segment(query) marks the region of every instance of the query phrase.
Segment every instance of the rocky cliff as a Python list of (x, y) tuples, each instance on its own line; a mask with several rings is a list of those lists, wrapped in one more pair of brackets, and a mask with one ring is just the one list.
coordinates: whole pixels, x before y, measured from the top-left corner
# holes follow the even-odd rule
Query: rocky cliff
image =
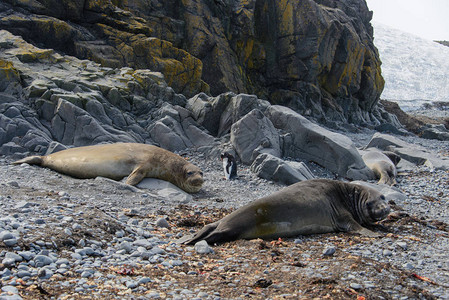
[(43, 49), (53, 49), (59, 53), (93, 61), (110, 68), (130, 67), (134, 69), (147, 69), (163, 74), (166, 82), (175, 92), (190, 97), (202, 91), (213, 96), (226, 92), (254, 94), (275, 104), (286, 105), (301, 113), (321, 120), (346, 121), (357, 123), (376, 123), (380, 119), (376, 105), (384, 83), (381, 75), (379, 55), (373, 44), (372, 28), (370, 24), (371, 14), (363, 0), (286, 0), (278, 1), (256, 0), (200, 0), (188, 1), (136, 0), (132, 1), (104, 0), (7, 0), (0, 3), (0, 27)]

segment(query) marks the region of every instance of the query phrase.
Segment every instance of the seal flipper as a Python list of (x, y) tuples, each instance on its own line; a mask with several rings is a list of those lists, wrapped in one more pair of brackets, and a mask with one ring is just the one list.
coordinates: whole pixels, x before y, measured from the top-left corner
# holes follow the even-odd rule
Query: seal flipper
[(345, 220), (343, 228), (340, 228), (341, 231), (358, 233), (358, 234), (369, 237), (377, 237), (381, 236), (381, 235), (366, 228), (362, 226), (358, 223), (351, 217), (352, 218)]
[(364, 227), (360, 226), (361, 228), (357, 230), (353, 231), (361, 235), (369, 237), (378, 237), (382, 236), (381, 234), (374, 232)]
[(138, 168), (134, 169), (128, 177), (125, 183), (133, 186), (137, 185), (144, 177), (145, 179), (146, 173), (142, 167), (136, 167)]
[(41, 165), (43, 161), (42, 156), (30, 156), (11, 163), (15, 165), (18, 164), (26, 163), (32, 165)]
[(211, 223), (205, 226), (199, 231), (195, 234), (189, 239), (182, 241), (181, 242), (185, 244), (193, 244), (197, 242), (203, 240), (207, 240), (205, 241), (210, 242), (206, 239), (212, 234), (213, 234), (214, 230), (218, 227), (219, 223), (220, 222), (213, 222), (215, 223)]

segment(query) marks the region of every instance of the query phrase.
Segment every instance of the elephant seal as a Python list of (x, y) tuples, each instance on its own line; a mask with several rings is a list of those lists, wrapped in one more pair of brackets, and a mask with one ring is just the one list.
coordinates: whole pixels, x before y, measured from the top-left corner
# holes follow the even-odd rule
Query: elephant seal
[(192, 244), (204, 239), (209, 243), (220, 243), (240, 239), (249, 239), (258, 238), (269, 239), (283, 237), (293, 237), (299, 235), (314, 234), (334, 232), (356, 232), (369, 236), (377, 236), (379, 235), (361, 226), (373, 224), (383, 219), (388, 215), (390, 208), (382, 194), (371, 188), (355, 184), (326, 179), (313, 179), (305, 181), (298, 182), (272, 194), (254, 201), (240, 208), (216, 222), (207, 225), (195, 234), (181, 239), (179, 243)]
[(203, 183), (203, 173), (198, 167), (190, 163), (179, 155), (153, 145), (134, 143), (114, 143), (72, 148), (53, 153), (45, 156), (32, 156), (13, 162), (13, 164), (18, 164), (25, 163), (38, 165), (49, 168), (58, 172), (78, 178), (94, 178), (100, 176), (116, 180), (120, 180), (128, 175), (126, 183), (134, 186), (140, 182), (143, 178), (148, 177), (157, 178), (171, 182), (185, 191), (191, 193), (195, 193), (199, 191)]
[(396, 180), (397, 173), (396, 164), (400, 161), (400, 157), (396, 154), (392, 152), (387, 151), (383, 152), (375, 148), (370, 148), (365, 151), (363, 151), (362, 158), (365, 163), (374, 173), (379, 180), (378, 183), (381, 184), (395, 185), (397, 183)]

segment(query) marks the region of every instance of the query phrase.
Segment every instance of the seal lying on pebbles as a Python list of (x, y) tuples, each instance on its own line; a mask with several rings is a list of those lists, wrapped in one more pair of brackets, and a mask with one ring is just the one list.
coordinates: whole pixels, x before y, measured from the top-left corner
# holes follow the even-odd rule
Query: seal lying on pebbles
[(335, 232), (355, 232), (369, 236), (378, 236), (378, 234), (361, 226), (365, 224), (372, 224), (385, 218), (389, 213), (390, 209), (383, 195), (371, 188), (359, 185), (326, 179), (314, 179), (296, 183), (270, 195), (259, 199), (240, 208), (218, 221), (207, 225), (194, 235), (180, 239), (179, 243), (192, 244), (204, 239), (209, 243), (220, 243), (240, 239), (292, 237), (299, 235)]
[(396, 153), (386, 151), (382, 152), (379, 150), (374, 148), (370, 148), (363, 152), (362, 158), (365, 163), (375, 174), (379, 179), (378, 183), (383, 184), (394, 185), (397, 183), (396, 180), (397, 173), (396, 164), (400, 161), (400, 157)]
[(157, 178), (171, 182), (185, 191), (191, 193), (195, 193), (199, 191), (203, 183), (203, 173), (198, 167), (190, 163), (179, 155), (153, 145), (134, 143), (116, 143), (72, 148), (58, 152), (45, 156), (32, 156), (13, 162), (13, 164), (19, 164), (23, 163), (34, 164), (49, 168), (58, 172), (78, 178), (94, 178), (100, 176), (118, 180), (128, 176), (126, 183), (134, 186), (140, 182), (145, 177)]

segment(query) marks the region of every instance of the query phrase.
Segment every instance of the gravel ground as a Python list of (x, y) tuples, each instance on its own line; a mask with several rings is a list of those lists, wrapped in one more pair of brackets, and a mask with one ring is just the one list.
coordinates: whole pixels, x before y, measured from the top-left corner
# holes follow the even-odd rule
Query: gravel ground
[[(224, 216), (235, 208), (280, 189), (282, 185), (257, 178), (246, 167), (239, 168), (239, 179), (231, 182), (223, 180), (221, 163), (218, 159), (209, 159), (192, 150), (185, 156), (203, 169), (206, 181), (202, 190), (188, 202), (163, 197), (147, 190), (140, 190), (106, 179), (78, 180), (40, 167), (24, 165), (12, 166), (10, 157), (0, 157), (0, 219), (1, 299), (195, 299), (234, 299), (239, 298), (268, 299), (328, 298), (337, 299), (449, 299), (449, 215), (447, 211), (449, 192), (449, 173), (422, 168), (400, 175), (398, 187), (408, 198), (404, 201), (394, 201), (391, 216), (373, 229), (383, 234), (381, 238), (368, 238), (353, 234), (335, 233), (271, 241), (254, 240), (233, 242), (211, 247), (207, 245), (187, 246), (174, 243), (180, 237)], [(422, 145), (443, 155), (448, 155), (447, 142), (423, 140), (415, 137), (399, 137), (407, 141)], [(355, 134), (348, 134), (358, 146), (366, 145), (373, 133), (367, 129)], [(315, 165), (309, 164), (316, 177), (334, 177)]]

